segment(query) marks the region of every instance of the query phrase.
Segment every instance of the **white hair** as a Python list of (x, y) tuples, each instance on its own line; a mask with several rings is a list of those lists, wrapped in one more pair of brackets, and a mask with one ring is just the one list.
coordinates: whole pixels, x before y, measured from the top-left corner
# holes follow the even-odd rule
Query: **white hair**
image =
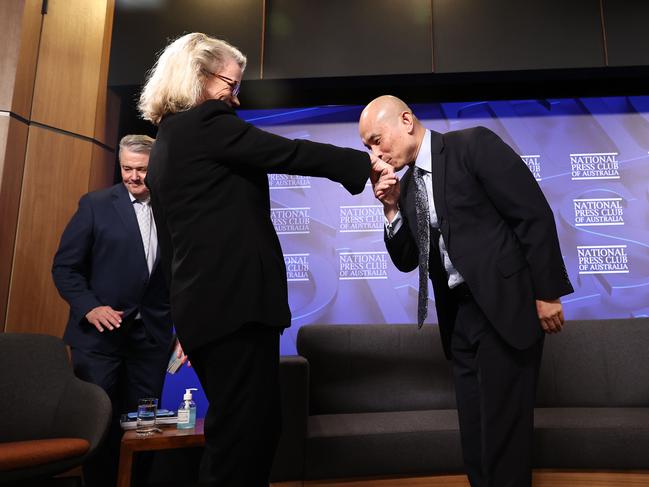
[(148, 154), (151, 152), (155, 140), (147, 135), (131, 134), (123, 137), (122, 138), (119, 143), (119, 151), (126, 150), (137, 153), (141, 153)]
[(211, 72), (218, 72), (230, 60), (234, 60), (244, 71), (246, 64), (246, 57), (236, 48), (225, 41), (211, 37), (202, 33), (190, 33), (177, 38), (166, 47), (159, 56), (154, 66), (150, 71), (140, 97), (138, 107), (143, 118), (157, 126), (165, 115), (187, 110), (197, 105), (202, 99), (206, 77)]

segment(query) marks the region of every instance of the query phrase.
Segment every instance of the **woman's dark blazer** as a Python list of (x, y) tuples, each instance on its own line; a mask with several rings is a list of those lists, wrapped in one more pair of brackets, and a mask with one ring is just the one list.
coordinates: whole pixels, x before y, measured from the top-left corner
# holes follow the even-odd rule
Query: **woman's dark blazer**
[(184, 349), (188, 352), (234, 331), (248, 322), (283, 328), (290, 325), (291, 316), (288, 304), (286, 272), (281, 247), (270, 217), (268, 173), (279, 173), (326, 177), (341, 184), (352, 194), (361, 193), (371, 170), (368, 153), (302, 140), (291, 140), (263, 131), (240, 119), (231, 107), (221, 101), (209, 100), (187, 111), (167, 116), (161, 122), (150, 160), (146, 182), (151, 191), (152, 205), (158, 230), (162, 263), (170, 282), (170, 297), (174, 324)]

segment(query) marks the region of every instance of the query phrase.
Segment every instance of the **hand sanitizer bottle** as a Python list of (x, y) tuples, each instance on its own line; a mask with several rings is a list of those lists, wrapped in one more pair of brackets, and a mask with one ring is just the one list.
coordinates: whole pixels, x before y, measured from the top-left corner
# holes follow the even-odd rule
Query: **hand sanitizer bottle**
[(192, 391), (198, 390), (195, 388), (187, 388), (183, 398), (183, 400), (178, 409), (178, 416), (177, 429), (190, 429), (195, 427), (196, 419), (196, 404), (192, 398)]

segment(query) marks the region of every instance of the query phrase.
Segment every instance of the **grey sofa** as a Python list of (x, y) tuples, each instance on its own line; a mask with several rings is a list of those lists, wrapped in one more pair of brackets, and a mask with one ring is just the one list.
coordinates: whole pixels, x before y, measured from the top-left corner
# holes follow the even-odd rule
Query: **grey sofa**
[[(436, 326), (425, 326), (419, 331), (415, 325), (310, 325), (300, 328), (297, 341), (298, 357), (283, 360), (284, 434), (275, 462), (273, 480), (353, 478), (375, 476), (399, 476), (458, 472), (463, 470), (455, 400), (450, 365), (444, 358)], [(649, 318), (573, 321), (567, 323), (563, 333), (546, 337), (535, 418), (535, 463), (538, 468), (601, 469), (649, 469)]]

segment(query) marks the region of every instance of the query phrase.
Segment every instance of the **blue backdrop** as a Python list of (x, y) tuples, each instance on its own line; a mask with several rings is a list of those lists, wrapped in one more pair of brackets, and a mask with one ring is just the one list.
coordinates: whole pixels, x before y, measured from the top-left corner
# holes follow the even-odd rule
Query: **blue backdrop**
[[(576, 292), (563, 300), (566, 319), (603, 318), (648, 316), (649, 303), (649, 97), (614, 97), (610, 98), (588, 98), (421, 104), (410, 107), (426, 127), (442, 132), (480, 125), (490, 128), (519, 153), (539, 183), (554, 212), (564, 260)], [(383, 212), (369, 185), (361, 195), (351, 196), (338, 184), (322, 179), (298, 176), (270, 175), (271, 215), (282, 244), (289, 283), (289, 299), (293, 315), (292, 325), (281, 338), (281, 354), (296, 354), (295, 341), (299, 327), (309, 323), (412, 323), (416, 322), (417, 273), (402, 274), (392, 265), (383, 243)], [(357, 122), (363, 106), (331, 106), (281, 110), (239, 111), (240, 117), (273, 133), (292, 138), (301, 138), (364, 150), (358, 135)], [(172, 377), (168, 375), (162, 400), (163, 408), (176, 409), (186, 387), (197, 387), (198, 416), (204, 416), (207, 403), (193, 370), (184, 368)], [(437, 322), (433, 306), (429, 306), (431, 323)]]

